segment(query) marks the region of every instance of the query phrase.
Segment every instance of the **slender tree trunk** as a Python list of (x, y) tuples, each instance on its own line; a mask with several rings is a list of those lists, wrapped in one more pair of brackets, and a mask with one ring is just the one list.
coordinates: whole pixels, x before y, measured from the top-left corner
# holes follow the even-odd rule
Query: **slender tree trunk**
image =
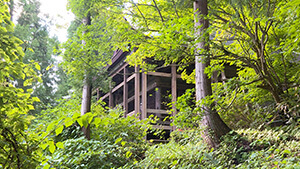
[(10, 15), (10, 20), (13, 21), (14, 7), (14, 0), (10, 0), (8, 3)]
[[(92, 88), (92, 84), (90, 76), (88, 72), (89, 71), (85, 71), (86, 75), (85, 76), (83, 88), (82, 95), (81, 113), (81, 115), (87, 114), (86, 113), (91, 111), (91, 102)], [(87, 128), (83, 127), (82, 129), (85, 136), (89, 141), (90, 137), (90, 129), (89, 124)], [(91, 18), (89, 14), (88, 13), (87, 17), (83, 18), (82, 23), (85, 25), (90, 25), (91, 23)], [(86, 43), (83, 39), (81, 43), (85, 45)], [(83, 34), (87, 33), (84, 30)]]
[[(208, 77), (204, 72), (205, 68), (210, 65), (210, 60), (209, 56), (205, 57), (204, 55), (200, 55), (197, 53), (207, 53), (209, 50), (209, 45), (205, 42), (209, 40), (209, 35), (203, 39), (203, 32), (208, 28), (209, 24), (208, 20), (203, 18), (208, 14), (207, 4), (207, 0), (194, 0), (195, 22), (195, 32), (196, 36), (201, 37), (201, 41), (197, 43), (196, 47), (195, 66), (195, 71), (196, 78), (195, 76), (196, 86), (196, 100), (198, 104), (204, 97), (212, 95), (211, 81)], [(219, 143), (220, 138), (224, 135), (230, 131), (230, 128), (225, 124), (216, 111), (212, 109), (213, 105), (197, 105), (202, 107), (203, 115), (201, 125), (205, 128), (203, 133), (203, 137), (210, 147), (217, 147)]]

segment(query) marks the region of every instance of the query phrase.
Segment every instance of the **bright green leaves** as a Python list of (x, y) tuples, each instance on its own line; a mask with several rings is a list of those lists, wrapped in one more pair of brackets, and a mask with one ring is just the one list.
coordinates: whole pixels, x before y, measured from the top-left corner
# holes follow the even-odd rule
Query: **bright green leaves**
[(68, 127), (72, 125), (74, 121), (73, 121), (71, 117), (66, 117), (64, 121), (65, 128), (66, 127)]
[(57, 147), (63, 149), (64, 148), (64, 144), (61, 142), (57, 142), (56, 145)]
[(128, 151), (127, 151), (125, 156), (126, 158), (130, 158), (132, 156), (132, 152)]
[(55, 126), (55, 123), (50, 123), (47, 127), (46, 132), (51, 132)]
[(27, 77), (33, 79), (37, 79), (36, 75), (31, 67), (31, 65), (23, 63), (24, 52), (20, 46), (22, 44), (21, 40), (17, 38), (13, 35), (14, 27), (13, 23), (10, 21), (10, 17), (6, 0), (5, 1), (1, 0), (0, 3), (0, 70), (0, 126), (1, 133), (0, 138), (0, 164), (1, 168), (34, 168), (39, 164), (39, 160), (43, 158), (38, 147), (37, 143), (39, 143), (41, 138), (34, 130), (30, 130), (29, 126), (34, 117), (27, 114), (30, 110), (34, 110), (33, 103), (39, 100), (38, 99), (30, 96), (30, 89), (28, 89), (26, 94), (23, 89), (16, 87), (20, 80), (24, 79)]
[(62, 124), (60, 127), (59, 125), (59, 127), (55, 129), (55, 134), (58, 135), (63, 131), (64, 127)]
[(47, 148), (48, 144), (44, 143), (45, 144), (40, 144), (40, 147), (44, 150)]
[[(126, 118), (122, 117), (123, 111), (119, 109), (107, 109), (98, 105), (92, 108), (91, 112), (81, 116), (80, 113), (70, 112), (69, 117), (62, 118), (60, 117), (55, 117), (55, 127), (53, 127), (49, 134), (50, 136), (43, 147), (45, 150), (50, 152), (48, 157), (48, 163), (52, 165), (52, 167), (63, 167), (74, 168), (80, 163), (82, 167), (89, 168), (107, 168), (120, 167), (132, 161), (136, 161), (140, 159), (145, 151), (145, 147), (147, 146), (146, 140), (144, 140), (146, 133), (149, 130), (147, 121), (142, 121), (137, 119), (133, 116)], [(82, 135), (76, 138), (66, 136), (69, 134), (76, 131), (81, 132), (81, 126), (82, 128), (86, 122), (93, 131), (90, 140), (85, 139)], [(62, 124), (65, 128), (57, 137), (55, 132)], [(80, 122), (80, 127), (74, 129), (74, 126), (79, 126), (75, 122)], [(63, 109), (62, 105), (59, 109)], [(52, 141), (49, 139), (54, 137)], [(72, 120), (73, 125), (70, 125)]]
[(116, 139), (114, 144), (120, 143), (119, 142), (123, 139), (121, 137), (117, 139)]
[(54, 152), (56, 148), (56, 147), (53, 141), (49, 141), (48, 143), (49, 147), (49, 151), (52, 153), (54, 153)]
[(94, 120), (93, 124), (97, 127), (100, 125), (101, 121), (102, 121), (100, 117), (96, 117)]
[(84, 126), (82, 120), (82, 118), (79, 118), (76, 120), (81, 127)]
[(55, 143), (55, 142), (51, 140), (52, 141), (49, 141), (45, 144), (42, 145), (43, 150), (44, 149), (48, 146), (48, 149), (50, 153), (54, 153), (57, 147), (58, 148), (63, 149), (64, 148), (64, 144), (61, 142), (59, 142)]
[(36, 69), (40, 71), (41, 69), (40, 65), (36, 62), (35, 61), (34, 65)]

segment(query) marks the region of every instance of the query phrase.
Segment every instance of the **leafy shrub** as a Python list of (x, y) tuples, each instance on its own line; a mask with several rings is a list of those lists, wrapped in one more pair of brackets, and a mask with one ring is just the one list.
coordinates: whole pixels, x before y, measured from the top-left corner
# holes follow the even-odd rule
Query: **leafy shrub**
[(244, 130), (236, 130), (238, 134), (232, 132), (225, 136), (217, 149), (213, 150), (206, 147), (200, 136), (201, 130), (183, 130), (172, 133), (172, 140), (167, 144), (153, 145), (146, 151), (144, 159), (134, 164), (124, 166), (123, 168), (158, 168), (165, 169), (174, 168), (178, 169), (189, 168), (252, 168), (300, 168), (300, 162), (299, 158), (300, 152), (299, 145), (300, 137), (300, 133), (297, 125), (295, 126), (282, 127), (275, 130), (271, 129), (262, 131), (250, 129)]
[[(143, 158), (147, 145), (148, 145), (144, 139), (149, 126), (147, 121), (141, 121), (133, 116), (125, 118), (121, 116), (124, 112), (119, 109), (106, 109), (99, 105), (92, 109), (92, 112), (81, 116), (75, 114), (67, 119), (77, 123), (81, 126), (85, 126), (90, 125), (91, 133), (91, 140), (88, 140), (83, 137), (73, 139), (66, 136), (63, 142), (63, 148), (56, 149), (53, 154), (49, 154), (48, 157), (47, 166), (66, 168), (113, 168), (123, 166), (128, 163), (132, 163)], [(67, 131), (67, 129), (73, 125), (69, 125), (63, 131), (56, 133), (58, 136)], [(65, 121), (66, 119), (59, 119), (59, 121)], [(57, 125), (59, 123), (53, 122)]]
[(125, 165), (127, 163), (131, 160), (130, 157), (131, 153), (129, 148), (124, 148), (122, 145), (116, 144), (106, 141), (100, 140), (102, 141), (94, 140), (88, 140), (83, 137), (76, 139), (69, 139), (64, 142), (64, 149), (60, 149), (56, 151), (52, 156), (48, 162), (54, 167), (62, 168), (81, 169), (85, 169), (89, 168), (92, 169), (97, 168), (101, 168), (106, 169)]

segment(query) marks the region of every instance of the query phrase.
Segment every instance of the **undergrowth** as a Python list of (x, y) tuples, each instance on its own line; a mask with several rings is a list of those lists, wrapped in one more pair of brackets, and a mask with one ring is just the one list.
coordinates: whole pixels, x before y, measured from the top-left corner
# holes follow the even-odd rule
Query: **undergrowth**
[(144, 159), (133, 164), (124, 166), (123, 168), (138, 168), (161, 169), (175, 169), (204, 168), (247, 168), (251, 169), (256, 168), (288, 168), (295, 169), (300, 168), (300, 136), (299, 125), (292, 125), (273, 129), (265, 129), (261, 131), (254, 129), (241, 129), (230, 133), (224, 137), (218, 148), (214, 149), (209, 149), (202, 140), (199, 130), (189, 130), (173, 132), (169, 143), (163, 144), (153, 145), (146, 151)]

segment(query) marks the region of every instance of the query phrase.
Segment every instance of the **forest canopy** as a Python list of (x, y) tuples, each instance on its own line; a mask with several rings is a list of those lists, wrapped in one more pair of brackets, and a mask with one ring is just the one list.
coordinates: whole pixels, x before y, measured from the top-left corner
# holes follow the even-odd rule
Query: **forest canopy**
[[(68, 29), (68, 41), (60, 44), (56, 38), (49, 35), (49, 25), (40, 16), (40, 2), (36, 0), (0, 0), (0, 168), (124, 168), (300, 168), (299, 130), (300, 114), (300, 63), (299, 32), (300, 18), (299, 12), (300, 2), (296, 0), (210, 0), (100, 0), (69, 0), (67, 8), (77, 16)], [(124, 61), (136, 69), (134, 73), (144, 76), (161, 68), (173, 66), (184, 82), (196, 87), (187, 90), (173, 99), (172, 94), (163, 96), (171, 101), (166, 104), (169, 119), (161, 119), (153, 115), (141, 119), (137, 111), (135, 116), (126, 116), (126, 109), (121, 106), (111, 107), (96, 96), (95, 92), (110, 93), (115, 85), (108, 68), (116, 51), (129, 52)], [(172, 129), (167, 139), (165, 131), (154, 126), (160, 121), (170, 121)], [(22, 7), (22, 14), (13, 24), (14, 8), (18, 4)], [(150, 134), (160, 138), (160, 142), (145, 139)], [(63, 60), (57, 65), (56, 55), (62, 56)], [(235, 71), (229, 77), (226, 73), (229, 69)]]

